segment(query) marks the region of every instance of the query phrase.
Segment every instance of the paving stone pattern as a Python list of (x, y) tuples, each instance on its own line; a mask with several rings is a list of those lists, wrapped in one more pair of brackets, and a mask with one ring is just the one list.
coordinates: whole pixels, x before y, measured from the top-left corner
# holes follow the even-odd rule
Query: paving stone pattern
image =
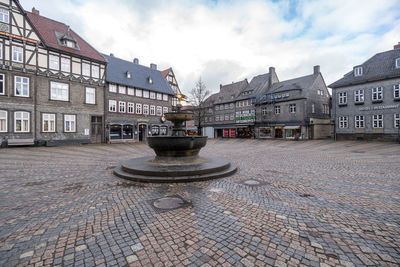
[[(125, 144), (0, 149), (0, 266), (269, 266), (399, 266), (400, 260), (400, 145), (395, 143), (310, 141), (220, 139), (209, 141), (201, 154), (223, 156), (239, 165), (239, 172), (230, 177), (204, 182), (184, 184), (139, 184), (115, 177), (111, 172), (120, 161), (154, 154), (145, 144)], [(168, 196), (178, 196), (189, 203), (182, 208), (160, 211), (152, 207), (153, 200)]]

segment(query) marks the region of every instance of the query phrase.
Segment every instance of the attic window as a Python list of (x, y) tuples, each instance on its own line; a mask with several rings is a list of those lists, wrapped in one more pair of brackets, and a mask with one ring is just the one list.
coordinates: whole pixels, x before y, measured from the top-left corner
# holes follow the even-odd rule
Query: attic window
[(126, 76), (129, 80), (131, 78), (131, 74), (128, 70), (126, 73)]
[(363, 68), (361, 66), (359, 67), (355, 67), (354, 70), (354, 76), (362, 76), (363, 72)]
[(148, 77), (148, 83), (151, 84), (153, 83), (153, 81), (151, 77)]
[(395, 66), (396, 64), (396, 68), (400, 68), (400, 58), (397, 58), (395, 62), (396, 62)]

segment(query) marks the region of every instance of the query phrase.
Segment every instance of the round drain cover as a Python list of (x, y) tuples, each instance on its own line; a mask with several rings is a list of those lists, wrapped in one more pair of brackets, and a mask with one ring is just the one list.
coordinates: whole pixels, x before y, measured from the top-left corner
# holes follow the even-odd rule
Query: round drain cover
[(251, 185), (258, 185), (261, 183), (259, 181), (255, 180), (248, 180), (244, 182), (244, 184)]
[(154, 206), (155, 207), (161, 209), (173, 209), (178, 208), (185, 204), (183, 200), (177, 197), (166, 197), (162, 198), (155, 200), (153, 204)]

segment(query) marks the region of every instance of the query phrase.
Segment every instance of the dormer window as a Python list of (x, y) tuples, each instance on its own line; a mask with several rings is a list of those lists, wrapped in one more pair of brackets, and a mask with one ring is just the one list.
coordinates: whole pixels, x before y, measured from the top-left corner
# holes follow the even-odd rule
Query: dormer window
[(75, 42), (68, 40), (64, 40), (64, 45), (71, 48), (75, 48), (76, 46), (75, 47)]
[(76, 40), (71, 34), (69, 27), (68, 28), (67, 33), (55, 32), (59, 45), (75, 49), (79, 49), (79, 47)]
[(131, 74), (128, 70), (126, 73), (126, 76), (129, 80), (131, 78)]
[(151, 77), (148, 77), (148, 83), (151, 84), (153, 83), (153, 81)]
[(355, 67), (354, 70), (354, 76), (362, 76), (363, 74), (363, 69), (360, 65), (359, 67)]
[(395, 61), (396, 68), (400, 68), (400, 58), (397, 58)]

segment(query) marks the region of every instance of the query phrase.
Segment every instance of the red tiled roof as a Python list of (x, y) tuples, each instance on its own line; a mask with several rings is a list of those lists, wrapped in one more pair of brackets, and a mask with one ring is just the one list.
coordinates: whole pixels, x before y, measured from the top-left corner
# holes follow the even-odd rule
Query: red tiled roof
[(46, 46), (54, 48), (81, 56), (93, 59), (100, 61), (105, 62), (104, 58), (91, 46), (85, 41), (76, 33), (70, 29), (70, 35), (74, 37), (78, 44), (79, 50), (71, 48), (66, 47), (59, 44), (55, 32), (67, 34), (68, 30), (68, 26), (63, 23), (59, 22), (53, 20), (30, 12), (26, 12), (29, 19), (38, 32), (41, 38)]
[(168, 68), (168, 69), (161, 71), (162, 74), (164, 78), (165, 78), (168, 73), (171, 69), (172, 68)]

